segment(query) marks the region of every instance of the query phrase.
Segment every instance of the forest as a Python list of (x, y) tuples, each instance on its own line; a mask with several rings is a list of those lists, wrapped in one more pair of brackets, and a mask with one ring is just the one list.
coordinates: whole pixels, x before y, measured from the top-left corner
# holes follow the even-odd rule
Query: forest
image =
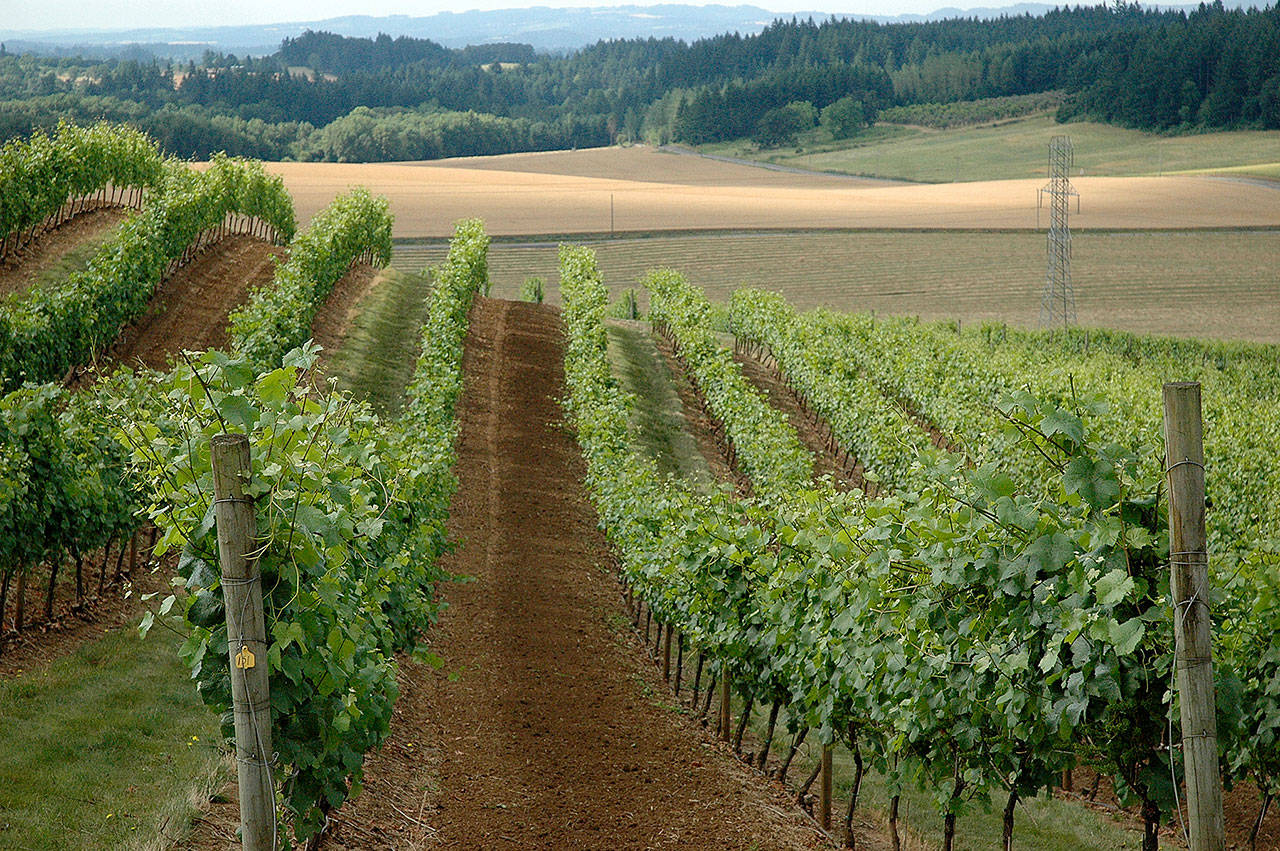
[(1120, 2), (1109, 6), (1061, 8), (1043, 15), (888, 24), (844, 19), (776, 21), (757, 35), (726, 34), (686, 44), (670, 38), (603, 41), (567, 56), (537, 55), (529, 45), (495, 44), (452, 50), (422, 38), (350, 38), (317, 31), (284, 41), (275, 55), (254, 58), (208, 53), (200, 63), (93, 61), (0, 54), (0, 140), (54, 128), (59, 119), (123, 121), (154, 136), (167, 153), (201, 159), (217, 151), (269, 159), (385, 161), (597, 146), (629, 141), (702, 143), (754, 136), (771, 139), (781, 113), (816, 116), (838, 101), (861, 104), (860, 117), (871, 123), (886, 109), (1061, 91), (1058, 120), (1085, 118), (1159, 132), (1196, 132), (1215, 129), (1280, 128), (1280, 7), (1243, 11), (1205, 4), (1191, 12), (1155, 10)]

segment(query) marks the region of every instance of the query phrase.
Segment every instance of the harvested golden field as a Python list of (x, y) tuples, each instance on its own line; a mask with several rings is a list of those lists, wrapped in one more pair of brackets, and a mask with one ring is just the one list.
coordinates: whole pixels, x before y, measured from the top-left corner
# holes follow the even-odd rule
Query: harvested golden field
[[(870, 228), (903, 229), (1025, 229), (1037, 226), (1037, 192), (1043, 180), (1017, 180), (935, 185), (899, 184), (832, 176), (783, 172), (637, 147), (420, 163), (366, 164), (274, 163), (267, 168), (285, 178), (303, 222), (350, 186), (363, 185), (391, 200), (398, 237), (444, 237), (458, 218), (479, 216), (493, 235), (543, 235), (609, 233), (612, 225), (617, 232), (722, 229)], [(1227, 179), (1180, 176), (1136, 178), (1083, 177), (1075, 182), (1081, 196), (1081, 212), (1072, 219), (1073, 228), (1127, 228), (1150, 229), (1258, 226), (1280, 226), (1280, 191), (1267, 185)]]
[[(615, 294), (634, 285), (647, 269), (665, 265), (682, 271), (714, 300), (725, 300), (733, 289), (747, 285), (778, 289), (799, 306), (917, 315), (929, 319), (1000, 320), (1031, 327), (1037, 322), (1045, 264), (1045, 235), (1034, 233), (898, 232), (800, 232), (661, 236), (594, 241), (607, 284)], [(1074, 236), (1073, 274), (1081, 324), (1153, 333), (1280, 342), (1280, 233), (1226, 231), (1181, 233), (1079, 233)], [(555, 241), (518, 243), (496, 242), (489, 252), (494, 295), (514, 298), (527, 276), (542, 276), (549, 300), (558, 301)], [(445, 246), (397, 244), (393, 264), (413, 273), (444, 258)]]

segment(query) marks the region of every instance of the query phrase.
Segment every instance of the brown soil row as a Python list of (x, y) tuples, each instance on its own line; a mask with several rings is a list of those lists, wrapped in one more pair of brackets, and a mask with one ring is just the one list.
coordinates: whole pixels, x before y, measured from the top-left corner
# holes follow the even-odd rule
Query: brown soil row
[(224, 347), (227, 342), (227, 319), (232, 311), (246, 303), (250, 290), (270, 283), (274, 276), (277, 258), (283, 260), (287, 249), (247, 235), (232, 235), (216, 244), (159, 286), (143, 316), (122, 331), (105, 359), (106, 364), (142, 365), (152, 368), (164, 368), (177, 352), (184, 350), (199, 351)]
[(460, 409), (459, 489), (452, 507), (451, 533), (463, 543), (445, 567), (475, 580), (446, 589), (449, 605), (438, 627), (433, 647), (447, 660), (447, 673), (405, 666), (405, 684), (388, 746), (370, 760), (365, 794), (340, 813), (326, 848), (494, 848), (703, 849), (821, 847), (822, 842), (786, 802), (667, 706), (665, 690), (651, 665), (636, 654), (622, 611), (608, 548), (582, 490), (583, 462), (556, 401), (564, 392), (561, 323), (549, 307), (481, 299), (474, 310), (465, 358), (466, 385)]
[(841, 489), (864, 489), (866, 484), (861, 464), (854, 461), (846, 466), (831, 450), (831, 431), (824, 421), (808, 410), (776, 369), (766, 365), (741, 351), (735, 351), (734, 358), (747, 380), (765, 399), (771, 406), (785, 414), (803, 444), (814, 457), (814, 478), (829, 477), (834, 485)]
[(36, 276), (59, 262), (71, 251), (86, 240), (95, 238), (116, 227), (128, 216), (130, 211), (114, 208), (103, 208), (82, 213), (70, 219), (57, 228), (39, 236), (24, 249), (0, 261), (0, 297), (13, 293), (25, 291)]
[(354, 266), (336, 285), (324, 303), (317, 311), (312, 323), (312, 339), (327, 353), (332, 353), (339, 347), (364, 298), (371, 292), (378, 280), (378, 269), (366, 265)]

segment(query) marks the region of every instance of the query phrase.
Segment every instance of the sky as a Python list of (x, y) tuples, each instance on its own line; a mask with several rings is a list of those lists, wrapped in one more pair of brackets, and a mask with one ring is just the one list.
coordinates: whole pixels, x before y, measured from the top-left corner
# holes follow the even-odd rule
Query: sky
[[(604, 0), (434, 0), (251, 0), (59, 0), (0, 0), (0, 29), (8, 31), (98, 28), (111, 30), (153, 27), (190, 27), (320, 20), (344, 15), (359, 14), (379, 16), (397, 14), (424, 16), (444, 11), (486, 10), (532, 6), (569, 7), (625, 5)], [(812, 11), (851, 14), (892, 15), (906, 13), (926, 13), (945, 6), (1008, 6), (1017, 0), (979, 0), (975, 2), (949, 2), (945, 0), (724, 0), (723, 5), (751, 4), (776, 12)], [(637, 0), (627, 5), (653, 5), (647, 0)], [(671, 0), (700, 5), (696, 0)]]

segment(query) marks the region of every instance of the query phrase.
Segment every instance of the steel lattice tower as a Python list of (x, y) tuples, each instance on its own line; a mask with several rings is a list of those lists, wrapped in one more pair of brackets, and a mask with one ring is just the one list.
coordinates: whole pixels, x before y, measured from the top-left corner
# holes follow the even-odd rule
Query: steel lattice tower
[(1051, 138), (1049, 156), (1049, 183), (1040, 193), (1049, 193), (1051, 216), (1047, 239), (1047, 268), (1039, 321), (1041, 328), (1066, 327), (1078, 321), (1071, 277), (1071, 238), (1068, 220), (1070, 196), (1078, 196), (1070, 182), (1069, 176), (1073, 163), (1073, 147), (1069, 136), (1059, 135)]

